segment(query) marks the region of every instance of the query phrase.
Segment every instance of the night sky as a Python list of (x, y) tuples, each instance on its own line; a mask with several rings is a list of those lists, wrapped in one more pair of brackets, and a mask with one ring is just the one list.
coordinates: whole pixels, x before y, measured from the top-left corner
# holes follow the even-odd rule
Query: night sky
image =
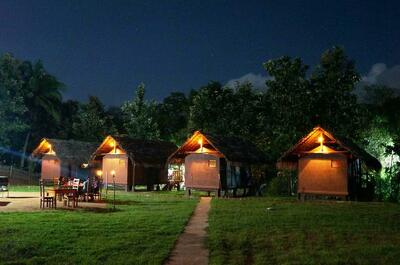
[(212, 80), (217, 80), (225, 84), (234, 79), (248, 79), (258, 87), (263, 86), (266, 74), (262, 66), (262, 62), (285, 55), (302, 57), (307, 65), (315, 65), (323, 51), (335, 45), (343, 45), (347, 54), (356, 61), (357, 69), (362, 73), (364, 82), (386, 84), (400, 89), (400, 1), (302, 1), (211, 1), (32, 1), (0, 0), (0, 52), (10, 52), (20, 59), (36, 60), (41, 59), (48, 71), (62, 81), (66, 86), (65, 99), (86, 100), (89, 94), (96, 95), (108, 105), (118, 105), (132, 97), (135, 88), (141, 81), (146, 84), (148, 98), (159, 100), (176, 90), (186, 92), (193, 88), (197, 88)]

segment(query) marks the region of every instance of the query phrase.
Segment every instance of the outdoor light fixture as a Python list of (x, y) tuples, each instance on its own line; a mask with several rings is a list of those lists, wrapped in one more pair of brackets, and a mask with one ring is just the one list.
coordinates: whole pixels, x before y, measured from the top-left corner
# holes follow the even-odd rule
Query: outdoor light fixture
[(118, 153), (117, 152), (117, 147), (116, 149), (117, 144), (116, 146), (115, 141), (111, 141), (110, 143), (110, 147), (114, 148), (113, 149), (114, 154)]
[(200, 146), (200, 151), (203, 152), (203, 141), (201, 137), (198, 141), (198, 143)]
[(321, 152), (325, 151), (323, 150), (323, 146), (324, 138), (322, 132), (321, 134), (318, 138), (318, 142), (320, 143), (321, 151)]
[(97, 176), (100, 177), (102, 176), (102, 170), (97, 170), (96, 173)]
[(47, 146), (49, 149), (47, 153), (48, 154), (55, 154), (55, 153), (52, 148), (52, 145), (49, 143), (47, 143)]
[(113, 180), (113, 209), (115, 212), (115, 170), (112, 170), (111, 172)]

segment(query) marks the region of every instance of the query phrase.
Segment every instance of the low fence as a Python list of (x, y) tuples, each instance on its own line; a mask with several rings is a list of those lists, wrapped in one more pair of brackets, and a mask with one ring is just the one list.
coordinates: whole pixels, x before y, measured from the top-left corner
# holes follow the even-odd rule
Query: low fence
[(28, 171), (19, 169), (12, 166), (7, 166), (1, 165), (0, 168), (0, 176), (8, 176), (9, 178), (9, 184), (12, 185), (37, 185), (39, 180), (40, 174), (38, 173), (32, 173)]

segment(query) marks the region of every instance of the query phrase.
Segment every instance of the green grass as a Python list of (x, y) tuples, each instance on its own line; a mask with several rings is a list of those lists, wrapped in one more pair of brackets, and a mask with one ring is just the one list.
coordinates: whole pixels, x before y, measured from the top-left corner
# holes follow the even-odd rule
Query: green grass
[[(302, 203), (292, 199), (278, 198), (248, 198), (246, 199), (227, 199), (213, 200), (209, 220), (209, 236), (208, 243), (210, 250), (210, 264), (400, 264), (400, 205), (386, 203), (328, 202), (308, 202)], [(272, 210), (266, 209), (272, 206)]]
[(10, 191), (15, 192), (39, 192), (39, 186), (37, 185), (27, 186), (29, 185), (10, 185), (9, 188)]
[(117, 192), (117, 211), (113, 212), (108, 209), (97, 211), (81, 210), (75, 211), (61, 210), (24, 213), (0, 213), (0, 264), (144, 264), (161, 264), (167, 257), (177, 238), (182, 231), (197, 202), (196, 198), (188, 199), (178, 193), (154, 192), (147, 192), (133, 193)]

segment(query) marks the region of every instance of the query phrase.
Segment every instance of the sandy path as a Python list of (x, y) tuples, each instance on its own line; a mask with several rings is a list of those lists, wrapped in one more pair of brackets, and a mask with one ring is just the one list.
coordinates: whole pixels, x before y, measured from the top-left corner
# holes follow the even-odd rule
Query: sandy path
[[(40, 196), (39, 192), (10, 192), (8, 198), (2, 198), (0, 195), (0, 212), (24, 212), (41, 211), (40, 204)], [(105, 209), (107, 207), (106, 203), (96, 202), (78, 202), (79, 208), (101, 209)], [(57, 201), (57, 208), (65, 208), (72, 209), (74, 208), (65, 207), (61, 201)], [(53, 210), (50, 208), (45, 208), (45, 210)]]

